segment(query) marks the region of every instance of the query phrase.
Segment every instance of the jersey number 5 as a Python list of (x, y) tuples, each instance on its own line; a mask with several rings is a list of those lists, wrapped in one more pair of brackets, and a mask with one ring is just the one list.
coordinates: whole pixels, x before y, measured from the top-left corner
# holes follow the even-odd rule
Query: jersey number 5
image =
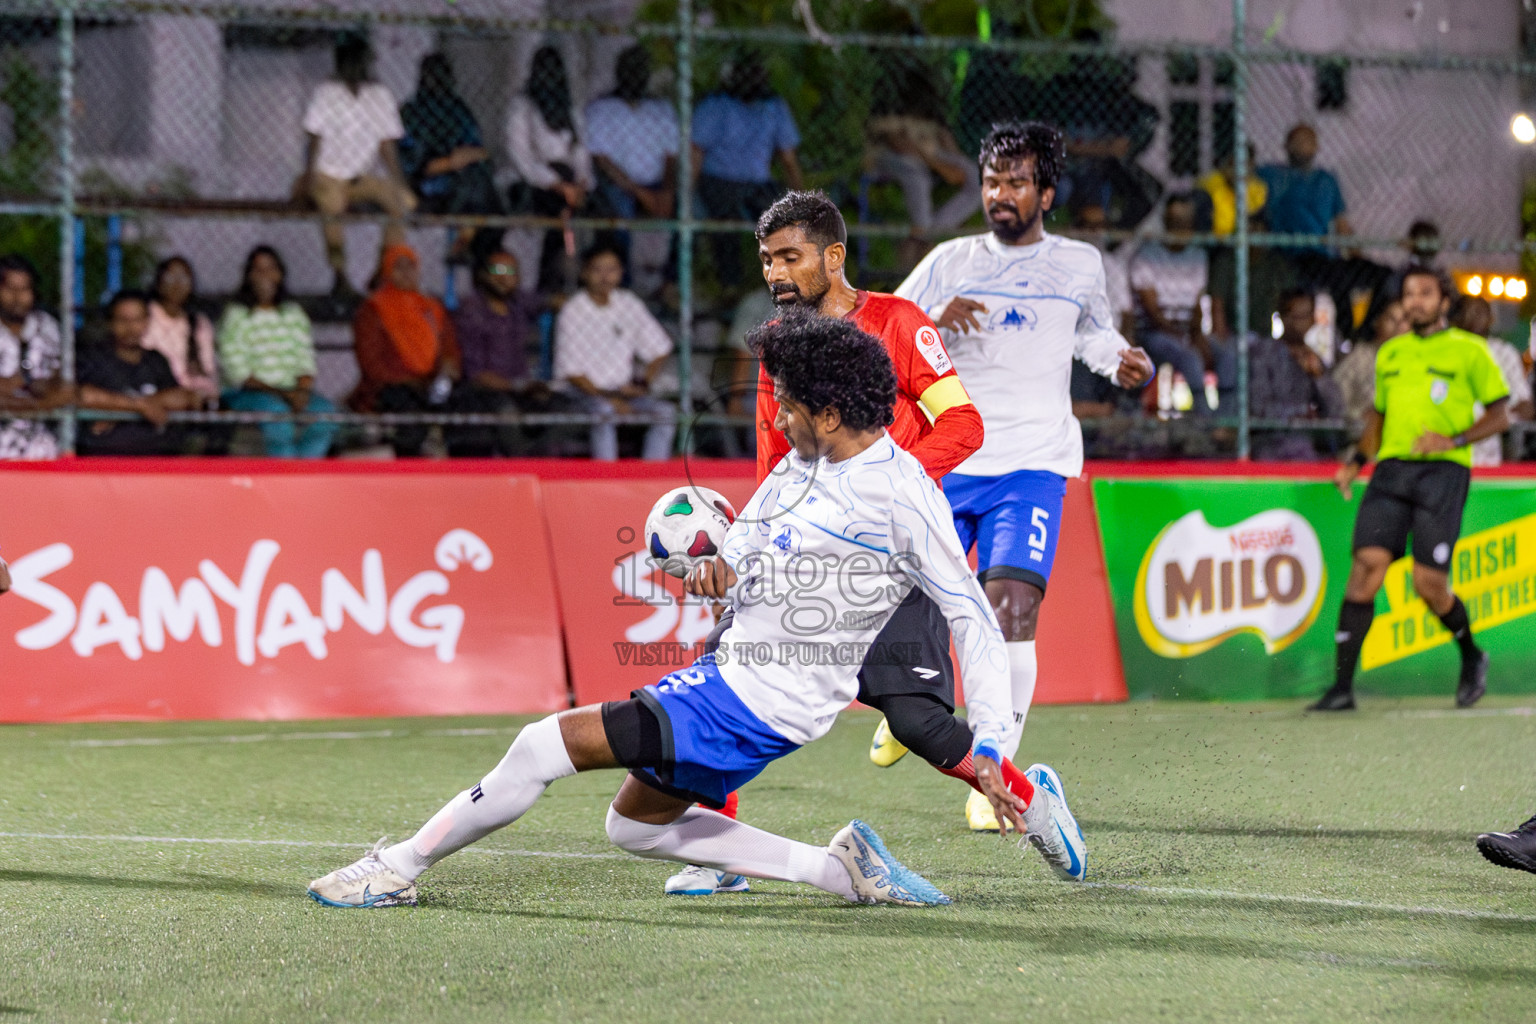
[(1046, 522), (1049, 518), (1049, 513), (1045, 509), (1033, 508), (1031, 518), (1031, 531), (1027, 541), (1030, 548), (1030, 559), (1036, 561), (1043, 561), (1048, 539), (1048, 528)]

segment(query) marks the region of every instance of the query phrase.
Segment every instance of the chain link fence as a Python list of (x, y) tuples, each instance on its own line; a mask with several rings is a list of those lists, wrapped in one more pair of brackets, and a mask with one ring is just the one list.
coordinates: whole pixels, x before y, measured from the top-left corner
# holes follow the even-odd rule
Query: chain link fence
[[(1163, 364), (1157, 386), (1130, 396), (1081, 371), (1072, 386), (1092, 456), (1330, 458), (1346, 446), (1363, 411), (1361, 368), (1393, 325), (1396, 277), (1410, 261), (1434, 262), (1491, 305), (1466, 311), (1529, 382), (1526, 205), (1531, 162), (1508, 128), (1528, 93), (1531, 67), (1512, 59), (1311, 55), (1269, 46), (1115, 45), (1102, 14), (1042, 27), (1038, 17), (865, 31), (800, 22), (776, 25), (733, 5), (616, 7), (579, 22), (517, 20), (492, 3), (368, 4), (17, 3), (0, 15), (0, 250), (31, 261), (34, 304), (57, 315), (51, 333), (0, 287), (0, 377), (13, 382), (0, 456), (44, 456), (71, 450), (148, 450), (295, 454), (297, 449), (570, 455), (657, 454), (669, 443), (719, 456), (750, 454), (752, 365), (739, 337), (771, 312), (758, 273), (751, 221), (792, 184), (827, 190), (850, 223), (849, 271), (858, 287), (893, 290), (936, 241), (985, 230), (974, 153), (993, 122), (1045, 119), (1063, 130), (1069, 159), (1046, 226), (1100, 246), (1119, 327)], [(150, 411), (176, 428), (129, 431), (166, 383), (112, 355), (138, 332), (194, 397)], [(1316, 360), (1305, 377), (1276, 373), (1274, 344), (1282, 330), (1302, 331)], [(105, 307), (114, 292), (145, 288), (159, 299), (142, 317)], [(402, 279), (381, 254), (407, 244), (415, 260)], [(262, 245), (281, 261), (281, 289), (270, 287)], [(1300, 289), (1312, 304), (1303, 319), (1281, 317)], [(1519, 428), (1506, 437), (1505, 456), (1527, 456)]]

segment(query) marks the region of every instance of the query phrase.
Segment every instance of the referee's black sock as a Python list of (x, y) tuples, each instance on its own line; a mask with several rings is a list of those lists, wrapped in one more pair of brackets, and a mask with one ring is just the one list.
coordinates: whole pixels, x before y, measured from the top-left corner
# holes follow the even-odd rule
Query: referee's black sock
[(1335, 688), (1351, 688), (1361, 649), (1374, 617), (1374, 602), (1355, 602), (1346, 599), (1341, 608), (1336, 636), (1336, 671)]
[(1481, 654), (1481, 650), (1476, 643), (1470, 626), (1468, 614), (1464, 603), (1459, 596), (1453, 595), (1453, 605), (1445, 614), (1439, 616), (1440, 622), (1451, 634), (1459, 645), (1463, 662), (1474, 660)]

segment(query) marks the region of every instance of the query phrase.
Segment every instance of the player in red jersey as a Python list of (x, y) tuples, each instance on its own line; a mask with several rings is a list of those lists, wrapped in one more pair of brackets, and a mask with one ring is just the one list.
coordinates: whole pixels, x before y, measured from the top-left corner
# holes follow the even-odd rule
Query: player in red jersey
[[(954, 370), (935, 325), (916, 304), (896, 296), (855, 289), (845, 275), (847, 227), (837, 206), (824, 193), (801, 191), (787, 193), (759, 218), (756, 230), (764, 278), (778, 307), (805, 306), (825, 316), (846, 318), (885, 344), (897, 372), (897, 398), (889, 434), (898, 445), (915, 455), (935, 482), (978, 449), (983, 439), (982, 419)], [(900, 607), (873, 643), (859, 675), (859, 700), (882, 711), (893, 738), (946, 773), (965, 779), (971, 733), (954, 714), (954, 680), (948, 627), (936, 604), (919, 593)], [(771, 381), (760, 372), (757, 396), (757, 475), (760, 483), (790, 449), (787, 440), (772, 427), (779, 412)], [(667, 881), (668, 894), (697, 895), (746, 890), (747, 879), (691, 865)], [(724, 812), (735, 816), (737, 794), (731, 794)]]

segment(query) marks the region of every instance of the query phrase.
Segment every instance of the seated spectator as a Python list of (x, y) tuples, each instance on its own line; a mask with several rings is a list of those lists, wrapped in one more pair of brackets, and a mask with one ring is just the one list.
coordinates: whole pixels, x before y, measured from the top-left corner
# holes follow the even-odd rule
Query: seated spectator
[[(0, 414), (6, 411), (36, 412), (68, 405), (73, 391), (60, 378), (62, 348), (59, 324), (50, 314), (36, 307), (36, 270), (26, 258), (17, 254), (0, 257)], [(58, 455), (57, 439), (44, 420), (29, 419), (0, 420), (0, 460), (23, 459), (31, 460), (52, 459)]]
[[(715, 219), (755, 221), (783, 192), (770, 173), (775, 156), (780, 160), (789, 189), (801, 189), (803, 182), (797, 151), (801, 139), (786, 101), (772, 92), (761, 56), (747, 51), (722, 68), (721, 88), (703, 98), (692, 117), (692, 160), (702, 215)], [(730, 289), (744, 283), (739, 237), (732, 233), (714, 233), (713, 240), (717, 280)]]
[[(1213, 234), (1224, 236), (1234, 234), (1237, 216), (1237, 180), (1234, 156), (1229, 155), (1219, 167), (1200, 179), (1198, 185), (1210, 204), (1211, 223), (1209, 228)], [(1247, 147), (1247, 170), (1249, 175), (1247, 186), (1247, 213), (1251, 217), (1262, 215), (1268, 197), (1268, 189), (1263, 179), (1256, 175), (1256, 153), (1250, 142)]]
[(172, 256), (157, 265), (150, 288), (149, 325), (143, 337), (143, 346), (165, 356), (179, 385), (198, 394), (207, 408), (216, 407), (219, 396), (213, 326), (208, 317), (192, 309), (195, 286), (195, 278), (189, 261), (183, 256)]
[[(402, 245), (386, 247), (377, 276), (378, 287), (359, 308), (354, 320), (354, 343), (362, 378), (347, 403), (356, 411), (390, 413), (433, 412), (443, 413), (478, 412), (473, 395), (461, 385), (460, 356), (453, 322), (440, 301), (419, 291), (419, 260), (413, 249)], [(393, 427), (393, 447), (401, 457), (419, 455), (429, 429), (424, 425), (412, 424)], [(462, 454), (460, 443), (474, 447), (484, 428), (447, 428), (444, 432), (451, 454)]]
[[(370, 203), (381, 207), (391, 218), (384, 235), (385, 245), (404, 242), (403, 215), (414, 209), (417, 203), (401, 172), (396, 145), (404, 132), (395, 99), (386, 87), (371, 80), (371, 51), (366, 40), (353, 36), (337, 44), (335, 51), (335, 79), (322, 83), (311, 97), (302, 122), (307, 138), (306, 167), (301, 188), (320, 210), (328, 261), (335, 275), (331, 294), (339, 300), (352, 301), (358, 296), (346, 276), (345, 234), (343, 225), (334, 219), (354, 203)], [(382, 178), (373, 171), (381, 160), (386, 172)]]
[[(516, 257), (500, 249), (477, 257), (474, 269), (474, 290), (463, 298), (453, 317), (462, 363), (462, 374), (478, 409), (487, 412), (515, 411), (538, 413), (567, 411), (572, 403), (565, 396), (556, 394), (542, 381), (533, 378), (528, 368), (528, 349), (536, 307), (526, 293), (519, 291), (520, 275)], [(545, 429), (509, 426), (499, 430), (499, 438), (491, 444), (503, 455), (525, 454), (526, 442), (547, 435)]]
[[(1158, 365), (1169, 364), (1184, 377), (1191, 391), (1194, 413), (1207, 416), (1213, 412), (1203, 387), (1207, 365), (1216, 367), (1220, 388), (1226, 386), (1229, 374), (1225, 365), (1228, 349), (1217, 353), (1203, 331), (1201, 301), (1208, 288), (1208, 263), (1206, 251), (1181, 240), (1194, 230), (1195, 203), (1187, 193), (1170, 196), (1165, 206), (1164, 227), (1170, 240), (1163, 243), (1150, 242), (1143, 244), (1130, 264), (1129, 275), (1137, 306), (1136, 340)], [(1216, 366), (1219, 355), (1223, 365)]]
[[(246, 259), (238, 292), (221, 319), (218, 337), (226, 389), (223, 398), (226, 407), (237, 411), (299, 414), (336, 412), (336, 405), (314, 391), (316, 364), (310, 320), (298, 304), (290, 300), (286, 288), (286, 268), (278, 252), (264, 244), (253, 249)], [(313, 459), (326, 457), (340, 424), (314, 420), (298, 428), (293, 421), (270, 421), (260, 424), (266, 456)]]
[[(603, 419), (591, 427), (592, 458), (610, 462), (618, 457), (617, 432), (611, 416), (648, 413), (658, 420), (647, 428), (643, 451), (645, 460), (661, 461), (671, 454), (675, 429), (676, 407), (650, 396), (650, 384), (673, 351), (673, 341), (636, 295), (620, 287), (624, 269), (615, 251), (594, 246), (582, 258), (582, 289), (563, 306), (556, 324), (554, 376), (569, 383), (586, 411)], [(636, 377), (636, 358), (644, 362), (643, 372)]]
[[(620, 218), (671, 218), (674, 212), (679, 128), (675, 109), (669, 101), (647, 96), (651, 74), (650, 54), (644, 47), (635, 45), (620, 53), (616, 66), (616, 88), (612, 94), (593, 101), (586, 109), (587, 141), (597, 173), (598, 189), (609, 212)], [(614, 238), (638, 291), (649, 293), (659, 286), (667, 256), (667, 235), (651, 232), (636, 238), (638, 251), (632, 251), (629, 233), (624, 231)]]
[[(1258, 172), (1269, 192), (1265, 213), (1272, 232), (1284, 234), (1347, 236), (1353, 234), (1339, 182), (1332, 172), (1314, 165), (1320, 147), (1314, 127), (1300, 123), (1291, 129), (1286, 139), (1287, 164), (1262, 166)], [(1311, 244), (1283, 250), (1294, 265), (1299, 286), (1327, 291), (1336, 311), (1334, 327), (1339, 338), (1350, 336), (1357, 327), (1357, 312), (1363, 315), (1370, 297), (1387, 282), (1388, 270), (1351, 252), (1341, 255), (1323, 246)], [(1324, 361), (1333, 361), (1331, 345)]]
[[(430, 214), (497, 214), (505, 212), (494, 181), (489, 156), (478, 122), (456, 89), (452, 65), (446, 55), (437, 51), (422, 58), (416, 94), (400, 108), (403, 135), (398, 144), (400, 162), (407, 180), (419, 200), (419, 209)], [(467, 256), (475, 231), (457, 229), (449, 256), (450, 262), (459, 262)], [(502, 230), (486, 228), (484, 246), (494, 245)]]
[[(893, 53), (884, 55), (884, 75), (872, 93), (871, 114), (865, 125), (864, 175), (873, 182), (896, 181), (902, 189), (908, 219), (915, 234), (954, 230), (981, 209), (982, 201), (976, 159), (962, 152), (947, 125), (947, 111), (939, 88), (925, 64), (906, 55)], [(915, 266), (925, 246), (920, 239), (903, 240), (902, 266)], [(933, 194), (937, 181), (957, 190), (935, 212)]]
[(1333, 368), (1332, 374), (1339, 388), (1344, 405), (1344, 414), (1358, 430), (1363, 428), (1367, 414), (1374, 407), (1375, 365), (1377, 353), (1385, 342), (1409, 331), (1410, 327), (1400, 301), (1395, 299), (1380, 307), (1370, 324), (1371, 334), (1354, 342), (1353, 347)]
[[(1306, 336), (1313, 323), (1315, 310), (1311, 293), (1293, 288), (1281, 296), (1277, 311), (1283, 329), (1280, 338), (1259, 337), (1250, 346), (1250, 413), (1254, 418), (1290, 421), (1315, 418), (1341, 418), (1345, 409), (1338, 385), (1329, 375), (1321, 359), (1306, 343)], [(1252, 446), (1255, 460), (1314, 460), (1319, 457), (1317, 441), (1322, 436), (1299, 430), (1256, 430)]]
[[(1463, 295), (1454, 302), (1450, 315), (1450, 324), (1484, 339), (1509, 389), (1509, 409), (1511, 422), (1533, 419), (1532, 388), (1519, 350), (1503, 339), (1490, 336), (1493, 320), (1491, 304), (1484, 297)], [(1473, 447), (1473, 466), (1497, 466), (1503, 463), (1503, 435), (1496, 435), (1476, 442)], [(1483, 414), (1479, 403), (1475, 407), (1477, 415)]]
[[(559, 51), (550, 45), (536, 50), (524, 91), (510, 102), (505, 133), (506, 150), (517, 179), (511, 190), (512, 207), (542, 216), (568, 218), (582, 211), (595, 184), (590, 154), (582, 141), (582, 127), (573, 110), (567, 74)], [(536, 287), (544, 294), (556, 294), (566, 290), (565, 243), (560, 229), (545, 232)]]
[(165, 356), (142, 346), (149, 323), (149, 297), (141, 292), (125, 291), (114, 294), (107, 307), (110, 344), (90, 347), (82, 351), (77, 372), (80, 405), (87, 409), (137, 413), (140, 421), (95, 420), (82, 423), (76, 448), (80, 455), (179, 455), (185, 443), (185, 431), (167, 423), (170, 412), (195, 410), (203, 403), (198, 394), (179, 385)]

